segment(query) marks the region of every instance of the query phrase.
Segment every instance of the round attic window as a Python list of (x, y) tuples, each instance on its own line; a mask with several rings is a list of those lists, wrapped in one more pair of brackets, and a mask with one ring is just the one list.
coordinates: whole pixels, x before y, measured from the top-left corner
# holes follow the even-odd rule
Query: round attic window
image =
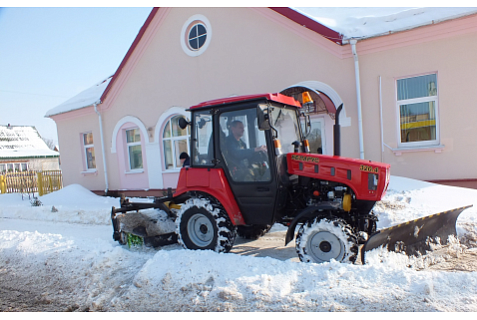
[(190, 29), (188, 37), (188, 45), (191, 50), (198, 50), (205, 44), (207, 37), (207, 32), (206, 27), (200, 22), (196, 22), (198, 23), (194, 23)]
[(201, 15), (195, 15), (190, 17), (183, 26), (181, 34), (181, 42), (182, 48), (187, 55), (191, 56), (197, 56), (203, 53), (207, 48), (210, 42), (212, 34), (209, 21), (205, 17)]

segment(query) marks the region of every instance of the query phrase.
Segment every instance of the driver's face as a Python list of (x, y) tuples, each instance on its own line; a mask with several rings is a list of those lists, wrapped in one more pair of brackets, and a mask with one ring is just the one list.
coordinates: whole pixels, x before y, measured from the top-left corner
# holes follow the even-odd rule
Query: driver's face
[(238, 139), (242, 137), (244, 133), (244, 127), (243, 123), (239, 122), (235, 124), (236, 125), (231, 127), (232, 133), (234, 136), (234, 137)]

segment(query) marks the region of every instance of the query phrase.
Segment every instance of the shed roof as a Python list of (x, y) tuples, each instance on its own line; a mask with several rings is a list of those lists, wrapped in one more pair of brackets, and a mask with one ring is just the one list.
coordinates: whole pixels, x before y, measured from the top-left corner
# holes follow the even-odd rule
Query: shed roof
[(39, 134), (35, 127), (31, 126), (20, 126), (0, 125), (0, 160), (24, 158), (42, 158), (59, 157), (59, 153), (55, 151), (50, 150)]

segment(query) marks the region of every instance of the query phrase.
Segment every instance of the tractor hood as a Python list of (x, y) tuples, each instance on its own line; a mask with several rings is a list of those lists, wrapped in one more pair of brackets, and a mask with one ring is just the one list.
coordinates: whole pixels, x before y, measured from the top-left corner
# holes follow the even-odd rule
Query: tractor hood
[(374, 201), (379, 201), (384, 195), (387, 189), (390, 178), (390, 165), (382, 163), (344, 157), (305, 153), (287, 153), (287, 161), (288, 173), (291, 175), (303, 176), (326, 181), (332, 181), (346, 185), (350, 187), (359, 199)]

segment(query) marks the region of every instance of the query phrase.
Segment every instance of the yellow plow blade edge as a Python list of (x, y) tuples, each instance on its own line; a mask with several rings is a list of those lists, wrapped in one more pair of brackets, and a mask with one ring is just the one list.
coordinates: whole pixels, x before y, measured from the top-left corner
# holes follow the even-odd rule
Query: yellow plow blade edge
[(462, 207), (413, 220), (394, 226), (385, 229), (379, 230), (369, 238), (363, 248), (362, 253), (382, 246), (386, 247), (389, 251), (394, 251), (399, 252), (403, 251), (408, 255), (415, 255), (419, 252), (423, 254), (431, 250), (429, 244), (429, 238), (434, 240), (438, 236), (442, 244), (447, 244), (449, 235), (456, 235), (456, 221), (459, 215), (466, 209), (472, 207), (472, 205)]

